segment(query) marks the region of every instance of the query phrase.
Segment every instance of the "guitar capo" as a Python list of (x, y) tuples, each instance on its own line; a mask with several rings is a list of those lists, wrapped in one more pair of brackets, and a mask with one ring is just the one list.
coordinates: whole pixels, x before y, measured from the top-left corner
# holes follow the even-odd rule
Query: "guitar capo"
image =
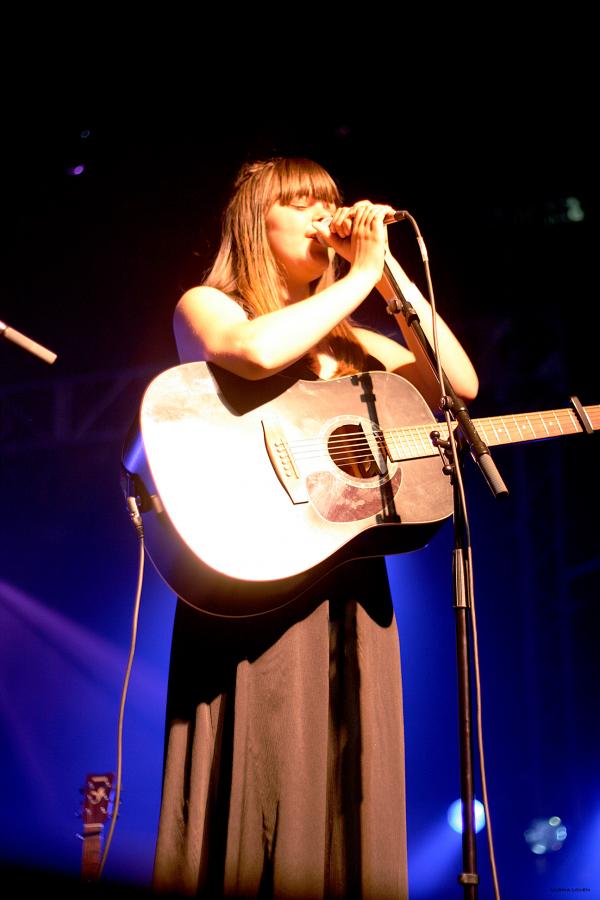
[(594, 429), (587, 413), (577, 396), (571, 396), (570, 400), (578, 420), (582, 427), (583, 431), (587, 434), (593, 434)]

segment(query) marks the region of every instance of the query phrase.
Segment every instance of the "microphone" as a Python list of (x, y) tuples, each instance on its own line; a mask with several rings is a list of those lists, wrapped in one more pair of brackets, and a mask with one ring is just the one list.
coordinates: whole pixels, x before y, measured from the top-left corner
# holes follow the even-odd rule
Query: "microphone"
[(38, 357), (47, 363), (52, 364), (58, 358), (56, 354), (0, 320), (0, 337), (18, 345), (32, 354)]
[[(392, 213), (386, 214), (383, 220), (383, 224), (387, 226), (411, 217), (407, 210), (397, 210)], [(326, 217), (319, 222), (327, 228), (332, 221), (332, 217)], [(323, 245), (327, 246), (326, 242), (320, 234), (317, 234), (317, 240)]]
[(388, 225), (402, 220), (411, 217), (407, 210), (397, 210), (392, 213), (386, 215), (383, 221), (384, 225)]

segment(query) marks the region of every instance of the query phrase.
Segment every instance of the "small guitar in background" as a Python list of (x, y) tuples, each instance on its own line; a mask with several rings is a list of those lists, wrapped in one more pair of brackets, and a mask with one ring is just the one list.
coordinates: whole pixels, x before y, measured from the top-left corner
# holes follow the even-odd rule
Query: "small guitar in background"
[(102, 847), (102, 836), (105, 824), (112, 812), (114, 774), (110, 773), (103, 774), (87, 774), (85, 785), (82, 789), (83, 797), (82, 812), (83, 830), (79, 836), (82, 840), (82, 867), (81, 874), (82, 880), (88, 882), (97, 880), (99, 875)]

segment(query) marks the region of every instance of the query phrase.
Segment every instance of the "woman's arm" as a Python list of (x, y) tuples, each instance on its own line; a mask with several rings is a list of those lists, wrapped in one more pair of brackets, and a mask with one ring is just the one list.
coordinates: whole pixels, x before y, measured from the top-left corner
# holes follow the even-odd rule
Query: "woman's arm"
[(381, 279), (385, 252), (385, 229), (382, 223), (383, 213), (370, 207), (357, 215), (352, 235), (351, 266), (346, 276), (317, 294), (289, 304), (280, 309), (249, 320), (239, 305), (221, 291), (205, 286), (194, 288), (184, 294), (175, 310), (174, 327), (180, 359), (184, 362), (201, 359), (213, 362), (245, 378), (256, 380), (275, 374), (300, 358), (319, 343), (337, 324), (352, 314)]
[(280, 309), (249, 320), (238, 303), (220, 291), (206, 286), (193, 288), (185, 293), (175, 309), (174, 328), (179, 355), (182, 362), (200, 359), (215, 363), (247, 379), (256, 380), (275, 374), (300, 358), (311, 349), (342, 320), (351, 314), (370, 292), (374, 286), (376, 279), (349, 275), (319, 293)]
[[(478, 379), (474, 368), (467, 354), (458, 340), (438, 314), (437, 319), (438, 339), (442, 366), (456, 393), (466, 400), (471, 400), (478, 394)], [(433, 407), (438, 409), (441, 390), (437, 380), (432, 371), (427, 358), (413, 332), (402, 314), (396, 314), (395, 318), (413, 357), (412, 361), (408, 361), (398, 373), (410, 379)], [(432, 318), (431, 308), (417, 287), (408, 277), (394, 257), (388, 252), (386, 260), (390, 270), (407, 300), (413, 305), (426, 336), (433, 347)], [(392, 288), (384, 275), (376, 287), (386, 300), (392, 299), (394, 295)]]
[[(367, 349), (379, 358), (389, 370), (396, 371), (413, 382), (433, 408), (437, 410), (442, 392), (429, 364), (428, 359), (403, 316), (399, 313), (396, 318), (410, 353), (397, 345), (398, 350), (389, 346), (383, 335), (376, 345), (380, 355), (374, 352), (376, 339), (361, 334), (361, 341)], [(478, 379), (470, 359), (453, 333), (438, 314), (437, 327), (442, 366), (457, 394), (467, 400), (474, 398), (478, 391)], [(431, 307), (388, 250), (386, 254), (386, 261), (402, 292), (414, 307), (428, 340), (433, 344)], [(373, 207), (370, 201), (360, 201), (351, 207), (339, 208), (333, 215), (330, 225), (331, 236), (328, 242), (341, 255), (348, 259), (348, 239), (353, 232), (355, 220), (364, 206)], [(387, 301), (395, 295), (384, 274), (376, 287)], [(386, 214), (394, 212), (391, 207), (381, 206), (374, 207)]]

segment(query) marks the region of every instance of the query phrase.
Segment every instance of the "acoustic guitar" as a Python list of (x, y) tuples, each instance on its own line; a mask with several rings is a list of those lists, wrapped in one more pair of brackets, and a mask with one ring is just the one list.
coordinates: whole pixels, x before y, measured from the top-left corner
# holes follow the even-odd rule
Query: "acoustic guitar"
[[(417, 390), (398, 374), (374, 372), (327, 381), (297, 379), (288, 371), (257, 382), (242, 379), (212, 364), (197, 362), (174, 367), (158, 375), (145, 391), (137, 421), (126, 441), (122, 460), (126, 491), (138, 496), (145, 526), (146, 548), (159, 573), (175, 593), (197, 608), (222, 616), (247, 616), (266, 612), (291, 601), (336, 566), (351, 558), (400, 553), (423, 547), (452, 513), (452, 490), (431, 433), (444, 431)], [(600, 429), (600, 405), (583, 407), (575, 400), (573, 408), (479, 419), (474, 422), (488, 446), (544, 439)]]

